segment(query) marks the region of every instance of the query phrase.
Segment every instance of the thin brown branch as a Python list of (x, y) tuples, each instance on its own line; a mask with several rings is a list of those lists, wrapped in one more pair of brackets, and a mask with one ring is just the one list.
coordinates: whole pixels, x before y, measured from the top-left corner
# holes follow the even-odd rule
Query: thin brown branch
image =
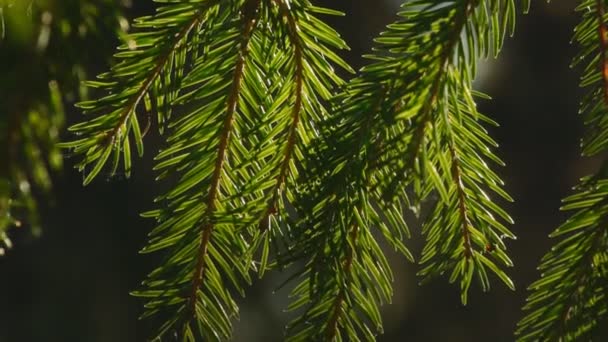
[[(462, 173), (461, 169), (460, 158), (456, 149), (454, 139), (449, 139), (449, 148), (452, 161), (452, 165), (451, 172), (453, 181), (456, 183), (457, 191), (459, 212), (462, 221), (461, 228), (463, 239), (464, 255), (466, 259), (470, 259), (473, 255), (473, 251), (471, 241), (470, 222), (466, 200), (466, 195), (464, 185), (462, 179)], [(468, 18), (478, 3), (478, 0), (470, 0), (465, 6), (465, 15), (460, 18), (460, 26), (465, 27)], [(447, 71), (448, 65), (443, 68)], [(460, 33), (459, 32), (456, 38), (459, 38)], [(449, 118), (447, 123), (449, 126)]]
[[(241, 13), (242, 26), (240, 47), (240, 51), (236, 61), (233, 77), (232, 88), (226, 103), (227, 108), (219, 143), (217, 157), (211, 181), (211, 186), (206, 201), (206, 210), (205, 217), (210, 218), (216, 210), (216, 203), (220, 189), (221, 176), (229, 144), (233, 124), (234, 116), (236, 112), (241, 89), (241, 82), (243, 78), (246, 60), (249, 50), (249, 43), (257, 21), (257, 16), (260, 0), (248, 0), (243, 6)], [(208, 220), (201, 228), (201, 233), (196, 265), (193, 274), (193, 279), (190, 292), (188, 296), (187, 311), (187, 321), (189, 321), (194, 317), (197, 298), (197, 293), (205, 277), (206, 268), (206, 264), (205, 260), (207, 256), (208, 247), (214, 227), (214, 223)]]
[(604, 1), (602, 0), (596, 0), (597, 11), (598, 21), (598, 31), (600, 47), (600, 58), (603, 86), (604, 104), (608, 107), (608, 60), (606, 55), (608, 52), (608, 38), (607, 34), (606, 25), (604, 21), (605, 11), (606, 11)]
[(277, 202), (281, 195), (285, 180), (287, 176), (297, 137), (297, 127), (300, 121), (301, 116), (303, 93), (303, 83), (304, 71), (302, 46), (302, 42), (298, 34), (299, 30), (299, 26), (295, 18), (291, 14), (288, 6), (285, 0), (273, 0), (279, 7), (282, 15), (288, 23), (289, 31), (289, 38), (294, 47), (295, 77), (295, 83), (294, 90), (295, 100), (291, 116), (293, 121), (290, 126), (286, 145), (283, 154), (283, 158), (278, 177), (277, 175), (275, 186), (271, 189), (272, 197), (269, 202), (265, 213), (259, 225), (260, 229), (265, 232), (269, 227), (268, 220), (270, 216), (276, 212)]
[(108, 132), (102, 136), (104, 149), (105, 148), (112, 144), (115, 138), (132, 114), (136, 112), (136, 108), (143, 99), (156, 79), (159, 77), (174, 52), (184, 42), (184, 38), (187, 37), (194, 28), (201, 23), (206, 13), (202, 8), (193, 17), (189, 23), (176, 34), (173, 42), (167, 51), (157, 59), (154, 69), (152, 71), (140, 86), (136, 93), (131, 97), (124, 108), (121, 112), (118, 123)]

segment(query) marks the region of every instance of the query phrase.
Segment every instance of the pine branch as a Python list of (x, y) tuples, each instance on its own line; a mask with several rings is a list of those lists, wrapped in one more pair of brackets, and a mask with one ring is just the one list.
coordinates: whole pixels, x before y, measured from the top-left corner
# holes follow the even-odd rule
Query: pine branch
[[(131, 168), (131, 145), (135, 144), (140, 158), (144, 150), (143, 138), (151, 124), (150, 111), (156, 110), (158, 130), (162, 133), (165, 121), (171, 116), (171, 104), (176, 97), (179, 86), (179, 81), (188, 67), (189, 60), (197, 56), (204, 40), (198, 36), (212, 20), (209, 10), (218, 2), (213, 0), (201, 0), (184, 4), (180, 1), (169, 0), (154, 16), (139, 18), (133, 26), (141, 31), (126, 36), (125, 41), (115, 56), (120, 61), (107, 73), (100, 75), (97, 81), (88, 81), (87, 86), (94, 88), (99, 88), (101, 92), (107, 94), (95, 100), (81, 102), (78, 106), (85, 110), (85, 114), (96, 117), (73, 126), (68, 129), (78, 136), (86, 137), (69, 142), (61, 143), (61, 147), (69, 149), (83, 158), (76, 166), (80, 171), (85, 172), (87, 167), (92, 166), (84, 180), (85, 185), (93, 180), (110, 160), (110, 176), (117, 173), (121, 158), (126, 177), (130, 176)], [(147, 113), (147, 118), (137, 117), (137, 113)], [(140, 128), (147, 119), (145, 129)]]
[[(420, 172), (420, 176), (425, 178), (424, 182), (414, 181), (414, 187), (421, 198), (425, 197), (434, 189), (440, 197), (423, 230), (428, 239), (420, 262), (427, 265), (418, 273), (426, 279), (451, 270), (450, 282), (460, 278), (462, 303), (466, 303), (468, 291), (473, 275), (477, 275), (484, 290), (489, 289), (486, 267), (512, 288), (513, 284), (496, 263), (513, 266), (504, 251), (503, 237), (515, 237), (494, 215), (498, 216), (511, 224), (511, 219), (484, 191), (485, 186), (504, 199), (512, 200), (501, 188), (503, 183), (485, 162), (486, 157), (502, 166), (504, 164), (488, 148), (497, 146), (478, 121), (493, 122), (476, 111), (476, 105), (470, 89), (476, 70), (475, 59), (485, 56), (492, 50), (496, 56), (502, 44), (502, 38), (514, 21), (514, 4), (510, 1), (498, 1), (487, 3), (473, 1), (452, 4), (450, 19), (443, 23), (448, 40), (439, 56), (439, 71), (434, 76), (432, 92), (422, 106), (424, 114), (417, 125), (429, 122), (431, 130), (426, 138), (420, 136), (425, 127), (418, 126), (411, 139), (416, 149), (422, 149), (424, 153), (414, 152), (406, 155), (420, 156), (413, 168), (407, 166), (401, 174), (410, 175), (414, 172)], [(429, 16), (438, 26), (442, 24), (442, 12), (429, 6)], [(433, 39), (441, 39), (442, 35), (430, 36), (429, 49), (441, 44)]]
[(287, 3), (282, 0), (273, 1), (279, 6), (281, 15), (285, 18), (288, 24), (288, 33), (289, 39), (294, 49), (295, 78), (294, 95), (295, 99), (291, 115), (292, 119), (284, 152), (279, 173), (276, 179), (276, 183), (270, 192), (272, 196), (262, 220), (259, 228), (263, 231), (269, 228), (267, 222), (272, 214), (276, 212), (277, 201), (281, 194), (293, 155), (297, 137), (297, 128), (301, 119), (301, 113), (303, 105), (304, 68), (303, 53), (303, 44), (298, 34), (300, 30), (298, 23), (290, 11)]
[[(605, 324), (607, 316), (608, 270), (608, 185), (605, 172), (607, 165), (605, 160), (603, 166), (595, 175), (584, 177), (576, 188), (577, 193), (565, 199), (562, 210), (577, 210), (570, 218), (549, 236), (555, 238), (562, 237), (543, 258), (539, 267), (542, 272), (541, 278), (529, 286), (531, 293), (524, 308), (528, 313), (518, 324), (517, 336), (519, 341), (534, 341), (538, 340), (561, 341), (590, 340), (599, 326)], [(606, 118), (608, 111), (608, 39), (606, 27), (606, 4), (604, 0), (580, 1), (577, 11), (582, 13), (582, 22), (576, 27), (574, 38), (579, 44), (581, 53), (575, 57), (573, 65), (585, 63), (580, 85), (584, 87), (591, 87), (591, 91), (582, 101), (581, 110), (589, 130), (582, 143), (582, 155), (589, 156), (605, 151), (608, 146), (608, 122)]]
[[(237, 106), (241, 90), (241, 84), (243, 77), (243, 70), (245, 66), (245, 59), (248, 53), (249, 42), (253, 28), (256, 23), (256, 14), (259, 1), (253, 0), (246, 1), (246, 3), (242, 13), (243, 27), (241, 34), (240, 50), (234, 71), (234, 78), (232, 82), (232, 90), (228, 99), (228, 107), (221, 134), (213, 175), (211, 179), (211, 189), (208, 196), (206, 205), (207, 215), (213, 214), (216, 210), (216, 203), (219, 190), (221, 176), (232, 129), (232, 124)], [(194, 273), (194, 279), (192, 283), (192, 292), (188, 300), (188, 312), (193, 316), (197, 298), (197, 293), (201, 284), (205, 277), (205, 259), (207, 256), (207, 249), (214, 226), (212, 222), (205, 224), (201, 230), (201, 239), (196, 267)], [(186, 320), (191, 320), (192, 316)]]
[[(209, 27), (208, 36), (213, 37), (204, 55), (193, 61), (193, 67), (181, 82), (183, 88), (173, 103), (186, 111), (169, 124), (168, 148), (159, 153), (156, 169), (161, 170), (160, 179), (170, 174), (179, 174), (177, 186), (156, 200), (165, 203), (166, 208), (149, 212), (146, 216), (157, 217), (158, 223), (144, 252), (167, 250), (167, 260), (144, 282), (147, 288), (134, 295), (156, 298), (148, 302), (146, 316), (169, 316), (159, 331), (159, 336), (167, 336), (178, 330), (184, 338), (198, 338), (227, 339), (230, 335), (230, 319), (237, 314), (237, 307), (223, 284), (228, 279), (233, 288), (242, 294), (241, 279), (250, 282), (248, 272), (253, 266), (251, 260), (260, 243), (269, 244), (269, 235), (259, 229), (261, 220), (276, 206), (281, 217), (285, 209), (277, 193), (283, 186), (289, 194), (292, 186), (287, 183), (288, 175), (295, 177), (298, 173), (293, 161), (303, 161), (299, 149), (308, 144), (308, 130), (325, 111), (318, 98), (332, 96), (328, 88), (339, 81), (328, 61), (342, 61), (313, 38), (315, 32), (330, 32), (326, 26), (313, 27), (313, 11), (323, 11), (303, 2), (291, 2), (288, 14), (284, 3), (250, 0), (238, 6), (224, 5), (214, 10), (217, 24)], [(187, 296), (183, 295), (185, 283), (171, 280), (185, 276), (188, 269), (194, 270)], [(334, 33), (328, 37), (334, 46), (344, 46)], [(200, 189), (206, 189), (204, 203), (200, 203)], [(246, 234), (253, 234), (253, 242), (249, 244)], [(238, 23), (233, 20), (235, 13), (241, 13)], [(300, 115), (306, 125), (298, 125)]]
[[(240, 158), (239, 150), (243, 143), (230, 137), (238, 134), (243, 97), (250, 90), (245, 81), (245, 75), (259, 17), (261, 1), (249, 0), (241, 4), (225, 4), (213, 9), (216, 14), (216, 23), (206, 34), (215, 38), (210, 42), (209, 51), (223, 52), (206, 54), (194, 61), (194, 67), (183, 80), (183, 94), (176, 101), (185, 105), (198, 104), (194, 117), (190, 113), (171, 125), (170, 148), (158, 154), (158, 169), (177, 169), (181, 176), (176, 188), (161, 198), (167, 202), (167, 209), (151, 212), (149, 216), (157, 217), (160, 225), (152, 232), (149, 245), (143, 251), (147, 253), (163, 249), (168, 252), (166, 261), (151, 274), (144, 284), (147, 288), (133, 294), (139, 296), (152, 298), (146, 305), (148, 309), (144, 316), (170, 316), (159, 330), (158, 337), (162, 338), (177, 334), (181, 339), (191, 341), (199, 339), (228, 339), (231, 334), (230, 321), (237, 313), (237, 307), (223, 283), (225, 276), (242, 293), (237, 276), (249, 281), (245, 241), (229, 222), (222, 222), (227, 205), (233, 204), (231, 197), (240, 196), (234, 185), (233, 163)], [(203, 200), (198, 192), (203, 189), (206, 193)], [(193, 125), (192, 121), (204, 123), (204, 126)], [(208, 91), (214, 88), (218, 96)]]
[(551, 237), (564, 237), (562, 241), (556, 244), (543, 259), (539, 268), (542, 272), (542, 278), (530, 285), (531, 294), (524, 309), (531, 312), (519, 322), (517, 333), (519, 341), (547, 340), (552, 341), (563, 340), (567, 341), (586, 340), (592, 337), (595, 328), (606, 319), (606, 294), (608, 290), (608, 284), (606, 283), (608, 235), (606, 229), (608, 213), (607, 180), (592, 181), (589, 183), (581, 185), (578, 193), (565, 199), (564, 210), (578, 210), (573, 216), (553, 233)]
[[(212, 215), (216, 210), (221, 177), (231, 134), (233, 121), (241, 90), (241, 85), (245, 64), (245, 60), (248, 54), (249, 43), (256, 20), (257, 7), (259, 7), (260, 0), (249, 0), (245, 3), (242, 13), (242, 24), (240, 50), (233, 74), (232, 88), (227, 103), (227, 108), (220, 138), (217, 156), (211, 182), (210, 190), (206, 202), (206, 216)], [(207, 256), (208, 245), (214, 228), (214, 223), (210, 222), (205, 224), (201, 230), (201, 241), (199, 245), (199, 251), (196, 258), (197, 262), (194, 273), (192, 285), (192, 291), (188, 300), (188, 311), (191, 316), (186, 321), (190, 321), (194, 315), (195, 311), (195, 305), (197, 301), (197, 294), (205, 275), (205, 259)]]
[[(498, 158), (491, 153), (485, 144), (495, 145), (475, 118), (485, 119), (471, 104), (473, 100), (469, 92), (465, 91), (463, 100), (450, 100), (448, 107), (444, 109), (438, 130), (443, 131), (447, 145), (436, 160), (428, 164), (427, 169), (440, 170), (450, 175), (449, 183), (445, 185), (443, 192), (423, 230), (427, 238), (427, 244), (423, 250), (421, 262), (427, 266), (419, 272), (425, 278), (451, 271), (450, 282), (460, 279), (462, 303), (466, 303), (468, 289), (475, 274), (484, 290), (488, 290), (490, 286), (486, 268), (492, 271), (512, 289), (513, 283), (497, 265), (513, 266), (505, 252), (506, 246), (502, 241), (504, 237), (515, 238), (512, 234), (495, 216), (512, 224), (511, 218), (486, 195), (485, 186), (505, 199), (512, 200), (501, 188), (503, 182), (488, 166), (482, 156), (500, 162)], [(449, 98), (456, 99), (456, 90), (461, 95), (462, 87), (450, 89)], [(430, 182), (438, 187), (444, 186), (431, 176)]]
[[(250, 282), (249, 271), (254, 268), (253, 257), (262, 243), (264, 249), (260, 276), (267, 267), (269, 244), (284, 228), (275, 222), (286, 219), (286, 201), (292, 201), (298, 172), (307, 162), (303, 154), (315, 133), (317, 122), (328, 113), (324, 104), (333, 96), (332, 89), (342, 83), (332, 65), (351, 70), (332, 50), (347, 47), (333, 30), (316, 18), (315, 14), (337, 14), (333, 11), (312, 6), (307, 0), (287, 1), (238, 0), (228, 1), (203, 0), (187, 2), (169, 0), (154, 15), (138, 19), (134, 25), (138, 32), (129, 34), (116, 57), (119, 61), (110, 71), (87, 85), (106, 93), (97, 99), (78, 104), (93, 118), (71, 127), (72, 132), (84, 138), (61, 144), (83, 158), (76, 166), (84, 171), (90, 167), (83, 183), (88, 184), (109, 164), (110, 175), (116, 174), (121, 163), (128, 177), (131, 167), (131, 146), (135, 143), (139, 156), (143, 154), (143, 138), (151, 125), (150, 112), (157, 112), (156, 124), (161, 134), (167, 129), (166, 146), (156, 157), (157, 180), (175, 177), (177, 183), (156, 199), (162, 207), (142, 215), (158, 221), (142, 253), (165, 251), (165, 259), (134, 294), (147, 300), (143, 318), (154, 317), (160, 322), (157, 334), (158, 339), (178, 337), (184, 340), (210, 339), (223, 340), (231, 335), (231, 320), (239, 311), (231, 295), (232, 289), (243, 294), (242, 281)], [(264, 221), (274, 221), (272, 225), (264, 226)]]
[[(401, 21), (392, 25), (377, 41), (375, 55), (369, 56), (375, 62), (362, 69), (361, 76), (351, 82), (337, 101), (337, 114), (326, 122), (324, 134), (314, 145), (317, 164), (307, 172), (308, 186), (298, 201), (305, 218), (298, 231), (294, 246), (294, 258), (307, 260), (301, 274), (304, 279), (292, 294), (297, 298), (290, 309), (304, 309), (304, 313), (290, 324), (290, 337), (295, 340), (375, 338), (372, 328), (381, 332), (381, 322), (377, 314), (379, 302), (390, 301), (392, 277), (384, 256), (371, 232), (377, 228), (391, 245), (411, 259), (411, 255), (400, 239), (410, 232), (401, 217), (406, 206), (411, 206), (410, 197), (405, 195), (408, 187), (413, 185), (419, 198), (425, 198), (433, 189), (442, 195), (432, 219), (424, 228), (429, 240), (422, 259), (427, 265), (420, 273), (427, 278), (453, 268), (462, 278), (462, 297), (464, 302), (474, 269), (487, 288), (486, 266), (511, 286), (511, 282), (493, 262), (484, 255), (487, 244), (496, 245), (496, 259), (509, 265), (501, 235), (513, 236), (489, 211), (511, 219), (486, 196), (481, 199), (473, 194), (486, 186), (505, 198), (510, 199), (500, 187), (501, 181), (488, 167), (481, 156), (500, 162), (485, 145), (494, 143), (477, 121), (491, 121), (476, 111), (470, 88), (475, 71), (475, 59), (500, 48), (503, 36), (514, 18), (513, 2), (454, 1), (440, 4), (416, 1), (405, 3)], [(458, 264), (471, 263), (466, 272)], [(453, 221), (460, 230), (453, 231)], [(374, 274), (373, 281), (364, 275)]]
[[(493, 122), (476, 111), (471, 86), (477, 59), (499, 50), (504, 36), (514, 22), (514, 4), (509, 0), (408, 1), (401, 18), (379, 40), (371, 62), (336, 98), (333, 91), (343, 84), (332, 66), (350, 69), (332, 50), (347, 47), (337, 34), (314, 15), (337, 13), (312, 6), (308, 1), (260, 0), (202, 0), (186, 3), (170, 0), (156, 15), (138, 20), (139, 33), (131, 34), (117, 58), (123, 61), (90, 85), (110, 94), (79, 105), (96, 116), (71, 128), (86, 137), (63, 145), (83, 157), (77, 168), (92, 168), (84, 180), (87, 185), (109, 162), (112, 175), (122, 163), (128, 176), (131, 166), (131, 144), (143, 154), (143, 114), (156, 110), (158, 131), (167, 128), (166, 147), (156, 155), (158, 180), (175, 176), (177, 183), (156, 199), (162, 208), (143, 214), (158, 221), (143, 252), (165, 251), (165, 259), (134, 295), (147, 298), (145, 316), (161, 320), (157, 338), (203, 339), (220, 340), (231, 337), (231, 320), (239, 312), (230, 292), (243, 292), (242, 281), (249, 282), (249, 271), (257, 266), (252, 260), (261, 246), (260, 276), (268, 266), (269, 244), (281, 236), (290, 236), (286, 262), (305, 261), (301, 282), (292, 293), (297, 299), (289, 308), (304, 312), (288, 326), (289, 340), (372, 340), (382, 328), (378, 305), (391, 300), (392, 272), (375, 236), (376, 231), (408, 259), (413, 259), (402, 238), (410, 233), (402, 217), (405, 207), (416, 206), (433, 193), (439, 194), (434, 216), (424, 226), (428, 242), (421, 260), (428, 264), (420, 273), (428, 278), (452, 270), (452, 280), (460, 279), (464, 303), (474, 271), (487, 290), (487, 267), (509, 284), (510, 280), (495, 263), (510, 264), (501, 238), (513, 236), (493, 214), (511, 220), (484, 192), (486, 188), (509, 200), (499, 179), (484, 160), (502, 163), (488, 148), (495, 144), (479, 122)], [(286, 209), (293, 205), (299, 211), (294, 225)], [(493, 258), (484, 256), (491, 245)]]
[[(282, 0), (272, 0), (271, 14), (273, 26), (269, 44), (277, 48), (268, 54), (280, 62), (263, 72), (278, 84), (274, 98), (264, 115), (265, 126), (260, 125), (255, 129), (262, 138), (255, 149), (261, 155), (269, 156), (264, 162), (257, 182), (251, 183), (251, 188), (263, 192), (261, 214), (258, 220), (258, 230), (253, 232), (252, 252), (262, 249), (259, 271), (261, 277), (268, 267), (270, 250), (279, 251), (278, 239), (288, 244), (284, 237), (289, 234), (289, 214), (286, 209), (294, 199), (300, 172), (306, 169), (309, 162), (306, 153), (308, 146), (317, 134), (319, 122), (329, 114), (324, 104), (331, 99), (335, 88), (340, 86), (344, 83), (336, 74), (334, 66), (338, 66), (350, 72), (355, 72), (331, 49), (347, 49), (346, 45), (335, 31), (317, 18), (316, 14), (340, 15), (339, 12), (313, 6), (307, 1), (293, 1), (289, 3)], [(276, 245), (272, 249), (270, 243)]]

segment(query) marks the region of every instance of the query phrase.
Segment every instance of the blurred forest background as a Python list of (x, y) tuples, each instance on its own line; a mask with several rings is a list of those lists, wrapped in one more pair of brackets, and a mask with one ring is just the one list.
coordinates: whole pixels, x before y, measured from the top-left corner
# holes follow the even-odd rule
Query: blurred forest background
[[(396, 276), (394, 302), (383, 307), (385, 332), (378, 341), (512, 341), (516, 322), (521, 318), (527, 285), (539, 276), (535, 266), (551, 244), (547, 236), (567, 216), (559, 211), (560, 201), (580, 177), (598, 168), (594, 160), (579, 158), (579, 141), (583, 133), (581, 118), (577, 114), (578, 102), (583, 92), (577, 87), (579, 70), (568, 68), (576, 50), (569, 40), (578, 17), (574, 14), (575, 0), (551, 3), (534, 2), (530, 14), (519, 18), (515, 37), (507, 41), (498, 61), (484, 62), (476, 87), (492, 96), (494, 100), (479, 103), (481, 110), (502, 125), (491, 131), (501, 146), (498, 154), (506, 161), (507, 167), (499, 170), (516, 202), (507, 206), (516, 222), (513, 228), (519, 239), (508, 244), (516, 266), (510, 273), (518, 289), (514, 292), (499, 284), (489, 293), (472, 291), (467, 308), (460, 305), (459, 289), (442, 278), (421, 287), (415, 275), (418, 267), (392, 254), (391, 260)], [(152, 207), (152, 198), (159, 193), (151, 172), (151, 151), (158, 149), (158, 141), (149, 140), (146, 157), (135, 165), (132, 179), (111, 178), (82, 188), (82, 175), (72, 168), (72, 160), (66, 158), (64, 171), (55, 175), (53, 199), (41, 207), (42, 231), (38, 239), (23, 230), (13, 231), (15, 248), (0, 259), (0, 342), (42, 341), (47, 342), (124, 342), (145, 341), (148, 323), (138, 321), (142, 303), (128, 295), (155, 265), (155, 257), (137, 255), (153, 222), (139, 217), (139, 213)], [(274, 293), (273, 289), (287, 274), (273, 273), (256, 282), (242, 301), (240, 321), (235, 324), (235, 341), (282, 341), (282, 328), (290, 317), (283, 311), (287, 303), (287, 289)], [(361, 55), (369, 51), (373, 37), (396, 18), (397, 0), (360, 0), (338, 1), (314, 1), (346, 12), (347, 16), (329, 20), (353, 49), (344, 57), (356, 67), (363, 65)], [(47, 84), (31, 57), (34, 48), (5, 42), (0, 45), (0, 103), (9, 96), (24, 94)], [(88, 55), (89, 77), (107, 69), (107, 60), (118, 40), (113, 31), (95, 33), (80, 50), (56, 49), (57, 57), (70, 53)], [(129, 19), (153, 12), (152, 1), (133, 1), (124, 12)], [(68, 123), (80, 121), (80, 113), (68, 103), (65, 116)], [(421, 238), (417, 234), (409, 243), (415, 253), (421, 250)], [(27, 75), (14, 74), (16, 70), (30, 70)], [(412, 221), (412, 230), (417, 231), (417, 221)]]

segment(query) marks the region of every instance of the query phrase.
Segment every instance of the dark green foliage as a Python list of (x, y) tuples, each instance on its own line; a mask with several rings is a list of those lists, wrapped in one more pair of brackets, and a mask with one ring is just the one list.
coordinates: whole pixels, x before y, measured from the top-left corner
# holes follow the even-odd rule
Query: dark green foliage
[[(0, 1), (0, 91), (2, 98), (0, 106), (0, 252), (11, 243), (6, 232), (10, 227), (27, 225), (33, 234), (39, 234), (40, 225), (37, 213), (37, 200), (52, 187), (50, 172), (61, 168), (62, 158), (56, 145), (64, 120), (64, 102), (87, 95), (70, 90), (79, 89), (78, 84), (85, 75), (86, 68), (102, 54), (103, 44), (91, 44), (94, 40), (99, 39), (103, 33), (119, 31), (121, 21), (126, 26), (126, 21), (120, 16), (119, 5), (111, 1), (72, 1), (50, 1)], [(82, 51), (92, 51), (90, 56)]]
[[(518, 341), (590, 341), (598, 327), (605, 324), (608, 305), (608, 183), (606, 172), (606, 161), (602, 167), (595, 175), (584, 177), (576, 188), (577, 193), (565, 199), (562, 210), (575, 210), (571, 217), (550, 235), (555, 238), (561, 238), (543, 258), (539, 267), (541, 278), (528, 287), (532, 292), (524, 309), (529, 313), (520, 321), (517, 332)], [(580, 111), (589, 130), (582, 141), (582, 154), (587, 157), (605, 151), (608, 146), (608, 64), (607, 60), (608, 44), (606, 9), (608, 5), (604, 0), (580, 1), (577, 11), (582, 14), (582, 22), (576, 27), (574, 38), (580, 46), (581, 53), (575, 57), (573, 65), (582, 65), (583, 71), (581, 86), (590, 88), (589, 94), (582, 101)]]

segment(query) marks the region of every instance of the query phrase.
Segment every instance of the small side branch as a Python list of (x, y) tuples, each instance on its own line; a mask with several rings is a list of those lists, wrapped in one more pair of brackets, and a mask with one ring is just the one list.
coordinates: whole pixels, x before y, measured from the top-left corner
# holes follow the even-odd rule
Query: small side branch
[(201, 23), (205, 15), (205, 11), (201, 9), (198, 13), (196, 13), (189, 23), (176, 34), (173, 42), (165, 53), (158, 58), (152, 71), (140, 86), (135, 94), (131, 96), (121, 113), (117, 124), (114, 128), (102, 136), (103, 141), (103, 145), (106, 149), (112, 143), (130, 117), (135, 113), (137, 107), (145, 97), (153, 83), (160, 75), (167, 64), (171, 56), (183, 43), (185, 37), (187, 37), (194, 28)]

